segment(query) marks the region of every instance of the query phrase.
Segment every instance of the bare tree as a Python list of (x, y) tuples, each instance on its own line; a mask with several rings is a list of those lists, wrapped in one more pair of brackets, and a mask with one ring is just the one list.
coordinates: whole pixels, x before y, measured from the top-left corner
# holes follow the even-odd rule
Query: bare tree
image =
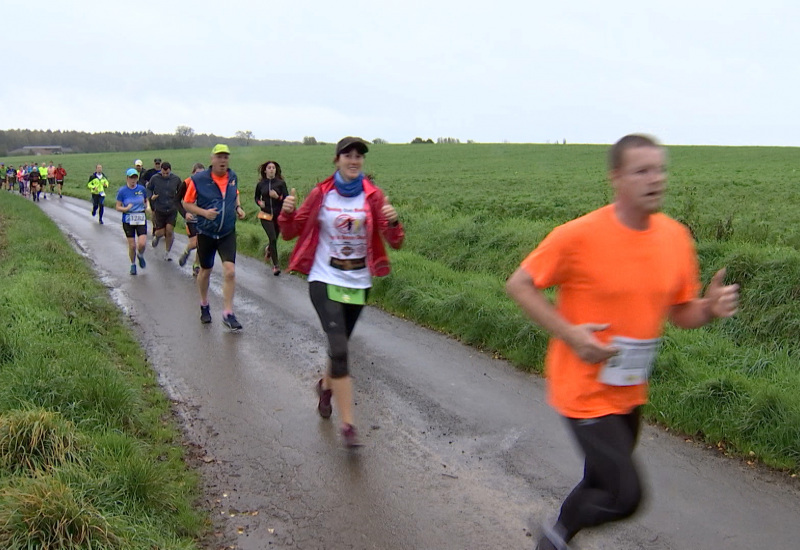
[(186, 137), (191, 139), (195, 136), (195, 132), (193, 128), (189, 126), (181, 125), (176, 127), (175, 133), (177, 136)]
[(191, 148), (193, 144), (193, 139), (195, 135), (194, 129), (189, 126), (181, 125), (176, 127), (175, 133), (174, 144), (176, 147), (183, 148)]
[(249, 145), (250, 141), (251, 140), (256, 138), (253, 132), (249, 130), (243, 130), (245, 131), (240, 130), (235, 133), (235, 137), (240, 140), (244, 142), (245, 145)]

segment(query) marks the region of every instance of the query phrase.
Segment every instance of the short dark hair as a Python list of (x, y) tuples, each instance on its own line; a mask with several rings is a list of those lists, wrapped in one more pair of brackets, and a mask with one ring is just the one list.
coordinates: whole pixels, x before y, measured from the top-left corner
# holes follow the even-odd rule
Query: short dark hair
[(642, 147), (656, 147), (660, 148), (661, 146), (655, 139), (649, 136), (641, 134), (629, 134), (618, 140), (610, 149), (608, 155), (608, 165), (610, 170), (618, 170), (622, 165), (622, 159), (624, 152), (628, 149)]
[(165, 169), (171, 170), (171, 164), (168, 162), (163, 162), (161, 165), (162, 170)]

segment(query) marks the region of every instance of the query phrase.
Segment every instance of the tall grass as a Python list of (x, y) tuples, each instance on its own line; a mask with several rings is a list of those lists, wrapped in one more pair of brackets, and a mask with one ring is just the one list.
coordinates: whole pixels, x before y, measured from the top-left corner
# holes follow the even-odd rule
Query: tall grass
[(0, 317), (8, 327), (0, 332), (0, 549), (69, 548), (81, 549), (152, 548), (193, 549), (206, 528), (206, 517), (192, 506), (198, 494), (197, 476), (183, 463), (178, 431), (171, 419), (169, 405), (129, 328), (86, 263), (74, 252), (56, 226), (30, 202), (4, 192), (0, 196)]

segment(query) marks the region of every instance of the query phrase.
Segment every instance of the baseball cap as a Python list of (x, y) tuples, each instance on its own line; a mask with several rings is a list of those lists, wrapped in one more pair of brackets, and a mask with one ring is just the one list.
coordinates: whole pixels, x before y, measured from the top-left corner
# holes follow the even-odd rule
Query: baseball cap
[(211, 155), (222, 154), (220, 153), (230, 154), (230, 150), (228, 146), (225, 144), (218, 144), (213, 147)]
[(140, 159), (136, 159), (134, 163), (134, 166), (143, 166), (143, 161)]
[(336, 146), (335, 155), (337, 156), (345, 151), (353, 148), (357, 149), (359, 153), (364, 154), (368, 152), (368, 147), (366, 142), (362, 139), (358, 137), (349, 136), (341, 139)]
[(139, 175), (139, 172), (134, 168), (129, 168), (126, 173), (126, 177), (131, 177), (136, 176), (138, 179)]

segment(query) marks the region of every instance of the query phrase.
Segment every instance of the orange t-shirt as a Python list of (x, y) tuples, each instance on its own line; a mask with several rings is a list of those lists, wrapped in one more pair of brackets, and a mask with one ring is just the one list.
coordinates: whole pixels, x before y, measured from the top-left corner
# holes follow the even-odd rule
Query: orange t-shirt
[[(608, 342), (616, 335), (645, 340), (660, 337), (671, 306), (690, 301), (696, 297), (700, 286), (696, 254), (692, 237), (683, 225), (663, 214), (651, 215), (649, 229), (642, 231), (632, 230), (618, 221), (612, 204), (555, 228), (521, 264), (539, 290), (557, 285), (556, 309), (571, 324), (610, 323), (609, 329), (594, 334), (601, 342)], [(545, 365), (548, 387), (548, 401), (562, 415), (572, 418), (593, 418), (610, 414), (624, 414), (647, 402), (647, 384), (631, 386), (610, 386), (597, 381), (602, 364), (584, 363), (564, 341), (553, 337), (549, 345)]]
[[(211, 176), (218, 187), (224, 199), (228, 185), (228, 176), (227, 172), (221, 176), (217, 176), (212, 171)], [(191, 178), (187, 178), (187, 189), (183, 199), (185, 202), (192, 203), (196, 202), (197, 197), (194, 182)], [(239, 194), (238, 185), (235, 193)]]

